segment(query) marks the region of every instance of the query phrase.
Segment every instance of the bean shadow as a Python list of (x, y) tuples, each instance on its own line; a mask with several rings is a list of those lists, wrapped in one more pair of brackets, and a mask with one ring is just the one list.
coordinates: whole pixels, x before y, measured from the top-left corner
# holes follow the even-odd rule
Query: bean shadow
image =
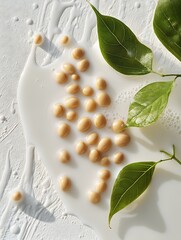
[(44, 41), (42, 45), (38, 48), (36, 50), (36, 63), (43, 67), (50, 64), (55, 61), (61, 56), (63, 52), (63, 48), (58, 48), (53, 41), (50, 41), (45, 35), (44, 37)]
[(55, 216), (40, 202), (30, 195), (26, 193), (25, 197), (25, 201), (20, 205), (21, 210), (27, 215), (28, 215), (33, 218), (43, 222), (54, 222), (55, 220)]
[(156, 231), (160, 233), (164, 233), (166, 230), (166, 226), (158, 205), (159, 198), (158, 197), (158, 193), (161, 186), (168, 181), (176, 181), (181, 182), (181, 176), (172, 173), (162, 169), (160, 168), (156, 170), (154, 175), (154, 179), (149, 187), (145, 193), (136, 202), (137, 206), (135, 206), (133, 210), (126, 214), (121, 217), (121, 220), (119, 224), (119, 234), (120, 238), (124, 240), (128, 231), (133, 227), (137, 226), (138, 227), (143, 227), (143, 226), (149, 229)]

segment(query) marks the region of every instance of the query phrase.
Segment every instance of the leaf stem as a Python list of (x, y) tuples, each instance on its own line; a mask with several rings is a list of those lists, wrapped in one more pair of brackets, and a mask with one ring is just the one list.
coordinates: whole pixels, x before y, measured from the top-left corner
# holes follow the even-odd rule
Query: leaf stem
[(181, 161), (176, 157), (176, 150), (175, 145), (173, 145), (172, 150), (172, 154), (169, 153), (163, 150), (160, 150), (161, 153), (163, 153), (169, 157), (169, 158), (162, 160), (158, 161), (161, 162), (171, 160), (175, 160), (177, 163), (181, 165)]
[(161, 75), (162, 77), (175, 76), (175, 79), (179, 78), (180, 76), (181, 78), (181, 74), (163, 74)]
[(164, 74), (157, 72), (153, 70), (152, 69), (152, 73), (156, 74), (162, 77), (165, 77), (174, 76), (175, 78), (176, 79), (180, 77), (181, 77), (181, 74)]

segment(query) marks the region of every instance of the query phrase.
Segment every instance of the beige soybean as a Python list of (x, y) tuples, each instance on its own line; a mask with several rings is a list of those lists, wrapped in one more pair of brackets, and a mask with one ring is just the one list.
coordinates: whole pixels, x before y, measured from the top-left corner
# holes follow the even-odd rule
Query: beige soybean
[(98, 105), (102, 107), (106, 107), (110, 105), (111, 104), (111, 100), (109, 95), (105, 92), (100, 92), (97, 96), (97, 101)]
[(124, 154), (120, 152), (115, 154), (114, 154), (113, 158), (113, 162), (116, 164), (119, 164), (123, 162), (124, 158)]
[(67, 98), (65, 102), (65, 106), (70, 109), (75, 109), (79, 107), (80, 103), (79, 99), (76, 97), (72, 97), (74, 96)]
[(80, 76), (77, 74), (72, 74), (71, 76), (72, 80), (77, 81), (81, 80), (80, 79)]
[(59, 185), (61, 190), (65, 192), (69, 190), (72, 184), (71, 185), (71, 181), (70, 178), (66, 176), (62, 176), (59, 181)]
[(63, 69), (65, 72), (66, 73), (70, 75), (75, 74), (76, 71), (74, 66), (71, 64), (67, 64), (69, 63), (63, 65)]
[(77, 118), (77, 113), (74, 111), (68, 111), (66, 114), (66, 119), (71, 122), (75, 121)]
[(68, 80), (68, 79), (67, 75), (63, 72), (62, 71), (60, 72), (56, 72), (55, 75), (55, 81), (59, 84), (63, 84), (67, 82)]
[(105, 181), (109, 179), (111, 176), (111, 172), (108, 170), (104, 169), (99, 171), (99, 175), (100, 179), (105, 180)]
[(99, 135), (98, 134), (93, 132), (94, 133), (90, 133), (87, 137), (87, 144), (90, 145), (96, 145), (98, 143), (99, 139)]
[(86, 100), (85, 103), (85, 110), (88, 112), (94, 112), (95, 111), (97, 107), (97, 103), (96, 102), (93, 98), (90, 98)]
[(113, 132), (118, 133), (120, 133), (124, 131), (125, 129), (125, 123), (120, 119), (116, 120), (115, 120), (112, 125), (112, 128)]
[(100, 202), (101, 200), (101, 194), (97, 192), (91, 191), (90, 193), (89, 191), (88, 198), (91, 203), (96, 204)]
[(102, 78), (97, 78), (96, 81), (96, 88), (99, 90), (105, 90), (107, 86), (107, 85), (106, 81)]
[(81, 59), (84, 55), (85, 53), (83, 49), (81, 48), (77, 48), (73, 49), (72, 53), (72, 57), (75, 59)]
[(62, 138), (63, 138), (67, 137), (70, 133), (71, 130), (69, 125), (66, 123), (61, 123), (58, 128), (58, 135)]
[(89, 153), (89, 160), (92, 162), (98, 162), (100, 160), (101, 156), (100, 152), (96, 149), (92, 149)]
[(84, 152), (85, 154), (87, 150), (87, 146), (85, 142), (81, 141), (77, 143), (76, 148), (76, 153), (80, 155), (84, 154)]
[(98, 145), (97, 149), (102, 153), (106, 153), (107, 152), (111, 149), (112, 145), (112, 140), (110, 138), (104, 137), (106, 138), (102, 138), (98, 144)]
[(110, 159), (107, 157), (103, 157), (100, 161), (100, 165), (103, 166), (109, 166), (110, 164)]
[(74, 83), (73, 83), (69, 85), (66, 90), (67, 92), (67, 93), (71, 94), (75, 94), (79, 92), (80, 90), (80, 86), (78, 84)]
[(97, 114), (94, 119), (94, 123), (95, 127), (100, 129), (105, 127), (107, 123), (107, 121), (104, 115), (102, 114)]
[(64, 115), (65, 111), (65, 110), (64, 106), (59, 104), (55, 104), (53, 108), (53, 113), (55, 117), (62, 117)]
[(94, 94), (94, 90), (89, 86), (87, 86), (82, 89), (82, 94), (85, 96), (92, 96)]
[(71, 157), (68, 151), (64, 150), (61, 150), (59, 154), (59, 161), (62, 163), (68, 163), (71, 159)]
[(98, 193), (102, 193), (106, 191), (107, 187), (107, 183), (105, 181), (101, 180), (97, 183), (96, 188), (96, 192)]
[(19, 191), (17, 191), (13, 193), (11, 197), (12, 200), (16, 202), (21, 201), (23, 198), (23, 194)]
[(77, 69), (81, 72), (83, 72), (87, 71), (90, 65), (89, 61), (86, 59), (82, 59), (84, 60), (79, 61), (77, 65)]
[(43, 44), (44, 40), (43, 36), (40, 34), (38, 34), (34, 36), (34, 44), (35, 44), (39, 46)]
[(115, 145), (120, 146), (118, 147), (123, 147), (129, 144), (130, 140), (131, 140), (130, 136), (126, 133), (122, 133), (118, 134), (115, 138)]
[(77, 125), (77, 129), (81, 132), (85, 132), (89, 130), (91, 128), (92, 124), (91, 120), (87, 117), (82, 117), (79, 121)]
[(69, 43), (70, 40), (68, 36), (66, 35), (62, 36), (60, 39), (60, 43), (61, 45), (65, 45)]

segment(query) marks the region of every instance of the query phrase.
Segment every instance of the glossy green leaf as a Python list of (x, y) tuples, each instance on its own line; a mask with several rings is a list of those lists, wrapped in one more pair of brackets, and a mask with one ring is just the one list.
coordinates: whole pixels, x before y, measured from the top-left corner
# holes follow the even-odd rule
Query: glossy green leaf
[(130, 127), (145, 127), (150, 125), (158, 120), (158, 119), (165, 109), (167, 105), (169, 97), (175, 81), (170, 81), (168, 82), (155, 82), (148, 85), (144, 87), (140, 90), (138, 92), (135, 96), (134, 98), (134, 102), (130, 104), (128, 115), (127, 126)]
[(158, 162), (136, 162), (138, 163), (133, 163), (128, 165), (121, 170), (117, 178), (113, 187), (111, 198), (110, 208), (109, 219), (109, 225), (113, 216), (118, 212), (127, 206), (135, 200), (146, 190), (150, 183), (155, 169), (155, 167)]
[(181, 61), (181, 1), (179, 0), (159, 0), (155, 13), (153, 22), (154, 30), (157, 36), (164, 46), (174, 55)]
[(116, 70), (121, 73), (128, 75), (142, 75), (150, 73), (152, 69), (152, 65), (153, 55), (151, 50), (147, 47), (138, 41), (138, 40), (134, 34), (124, 23), (113, 17), (107, 16), (100, 14), (98, 10), (92, 5), (91, 6), (96, 14), (97, 20), (97, 24), (99, 43), (102, 54), (107, 63)]

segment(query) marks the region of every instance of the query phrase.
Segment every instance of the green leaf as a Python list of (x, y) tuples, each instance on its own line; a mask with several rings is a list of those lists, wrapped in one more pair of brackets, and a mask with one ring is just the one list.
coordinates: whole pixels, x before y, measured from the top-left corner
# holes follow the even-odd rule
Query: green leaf
[(136, 162), (138, 163), (133, 163), (128, 165), (121, 170), (116, 180), (112, 191), (110, 207), (109, 220), (109, 225), (113, 215), (114, 215), (121, 210), (127, 206), (141, 195), (147, 188), (150, 183), (156, 166), (158, 162)]
[(159, 0), (155, 13), (153, 22), (154, 30), (157, 36), (164, 46), (174, 55), (181, 61), (181, 1), (179, 0)]
[(138, 41), (138, 40), (132, 31), (122, 22), (115, 18), (108, 16), (103, 15), (99, 13), (99, 12), (94, 6), (90, 4), (96, 15), (97, 19), (97, 23), (99, 43), (102, 54), (105, 59), (109, 65), (119, 72), (128, 75), (142, 75), (150, 73), (152, 70), (152, 65), (153, 55), (151, 50), (147, 47)]
[(174, 81), (162, 82), (155, 82), (148, 85), (144, 87), (136, 93), (135, 97), (134, 98), (134, 102), (130, 104), (128, 115), (127, 126), (130, 127), (144, 127), (148, 126), (157, 121), (161, 114), (162, 114), (166, 107), (168, 102), (169, 96), (173, 87), (175, 80)]

